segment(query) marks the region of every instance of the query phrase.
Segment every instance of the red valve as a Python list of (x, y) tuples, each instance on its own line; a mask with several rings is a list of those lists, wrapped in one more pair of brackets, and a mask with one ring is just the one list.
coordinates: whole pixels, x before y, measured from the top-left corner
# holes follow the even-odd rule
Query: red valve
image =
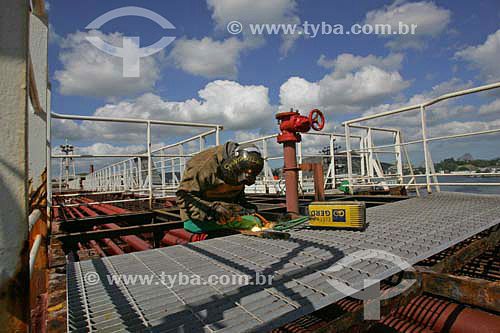
[(323, 114), (319, 109), (315, 109), (310, 112), (309, 118), (309, 122), (311, 126), (314, 130), (319, 131), (323, 129), (325, 124), (325, 119)]
[(323, 114), (319, 110), (315, 109), (310, 112), (309, 117), (300, 115), (298, 111), (284, 112), (276, 114), (276, 117), (279, 121), (281, 133), (278, 137), (278, 143), (291, 142), (301, 142), (301, 137), (299, 133), (305, 133), (309, 131), (311, 127), (315, 130), (318, 131), (324, 127), (325, 121)]

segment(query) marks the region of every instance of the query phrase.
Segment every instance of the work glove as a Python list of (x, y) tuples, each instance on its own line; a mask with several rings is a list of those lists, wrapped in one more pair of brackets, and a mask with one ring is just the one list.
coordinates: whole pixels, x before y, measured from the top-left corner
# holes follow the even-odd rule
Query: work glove
[(221, 202), (215, 202), (212, 207), (215, 217), (217, 225), (218, 224), (226, 224), (228, 220), (229, 220), (234, 216), (234, 212)]

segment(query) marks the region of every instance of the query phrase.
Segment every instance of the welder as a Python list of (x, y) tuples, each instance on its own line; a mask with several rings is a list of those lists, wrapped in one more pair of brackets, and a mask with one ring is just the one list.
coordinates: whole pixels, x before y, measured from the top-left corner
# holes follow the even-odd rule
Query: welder
[(195, 233), (202, 233), (229, 228), (234, 229), (250, 229), (258, 224), (258, 219), (252, 218), (249, 214), (257, 211), (257, 206), (247, 201), (245, 195), (245, 186), (254, 184), (257, 176), (263, 169), (264, 161), (258, 148), (254, 145), (242, 145), (232, 142), (227, 143), (208, 149), (197, 154), (188, 161), (180, 184), (176, 193), (178, 206), (180, 207), (181, 217), (184, 222), (184, 228), (188, 231)]

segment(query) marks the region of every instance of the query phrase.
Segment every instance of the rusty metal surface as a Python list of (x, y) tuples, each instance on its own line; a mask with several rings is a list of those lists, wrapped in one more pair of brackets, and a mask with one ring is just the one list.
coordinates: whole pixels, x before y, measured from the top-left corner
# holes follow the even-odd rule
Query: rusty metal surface
[(432, 271), (443, 273), (458, 271), (467, 263), (485, 252), (491, 252), (497, 245), (500, 241), (500, 225), (498, 225), (474, 236), (431, 257), (418, 264), (418, 265), (432, 267)]
[[(168, 327), (211, 331), (262, 331), (285, 324), (345, 297), (328, 283), (327, 279), (347, 282), (355, 288), (362, 286), (365, 278), (384, 279), (396, 273), (399, 269), (379, 260), (351, 265), (335, 273), (323, 271), (348, 254), (365, 249), (385, 250), (400, 256), (412, 264), (435, 254), (500, 222), (500, 196), (486, 196), (450, 193), (440, 193), (369, 209), (367, 216), (369, 225), (365, 232), (320, 230), (305, 229), (291, 232), (290, 240), (272, 240), (236, 235), (189, 244), (77, 263), (68, 264), (69, 308), (69, 331), (75, 331), (79, 328), (117, 330), (133, 330), (139, 328), (164, 329)], [(106, 276), (110, 274), (153, 274), (157, 278), (161, 272), (193, 274), (206, 278), (207, 274), (274, 274), (273, 284), (269, 285), (230, 286), (223, 288), (208, 286), (191, 286), (187, 289), (176, 285), (168, 289), (164, 285), (132, 286), (115, 286), (109, 284)], [(90, 273), (100, 276), (98, 285), (88, 285), (83, 277)], [(100, 321), (93, 306), (104, 306), (107, 322)], [(159, 299), (146, 297), (145, 292), (152, 295), (164, 295)]]
[(435, 295), (441, 296), (455, 301), (459, 303), (463, 303), (494, 311), (500, 310), (500, 282), (490, 282), (480, 279), (456, 276), (449, 274), (437, 273), (430, 270), (420, 269), (416, 272), (421, 276), (423, 291)]

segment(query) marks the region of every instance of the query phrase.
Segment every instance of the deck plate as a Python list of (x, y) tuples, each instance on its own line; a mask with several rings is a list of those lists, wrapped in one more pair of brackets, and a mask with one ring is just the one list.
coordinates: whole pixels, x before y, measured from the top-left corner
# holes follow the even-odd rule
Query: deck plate
[[(336, 272), (324, 272), (344, 257), (357, 251), (371, 249), (387, 251), (402, 258), (410, 264), (414, 264), (499, 223), (500, 219), (500, 196), (441, 192), (421, 198), (415, 198), (367, 209), (368, 228), (363, 232), (343, 230), (323, 230), (301, 229), (292, 232), (289, 240), (275, 240), (236, 235), (195, 243), (67, 264), (68, 332), (96, 332), (141, 331), (164, 332), (234, 332), (270, 330), (346, 297), (326, 280), (331, 278), (357, 288), (361, 287), (366, 278), (385, 279), (401, 269), (384, 260), (374, 259), (357, 262)], [(205, 283), (210, 275), (248, 275), (254, 277), (258, 273), (264, 276), (273, 275), (272, 285), (209, 285)], [(109, 275), (138, 274), (150, 277), (151, 281), (122, 284), (110, 283)], [(201, 285), (184, 285), (178, 279), (161, 284), (162, 271), (170, 276), (200, 276)]]

